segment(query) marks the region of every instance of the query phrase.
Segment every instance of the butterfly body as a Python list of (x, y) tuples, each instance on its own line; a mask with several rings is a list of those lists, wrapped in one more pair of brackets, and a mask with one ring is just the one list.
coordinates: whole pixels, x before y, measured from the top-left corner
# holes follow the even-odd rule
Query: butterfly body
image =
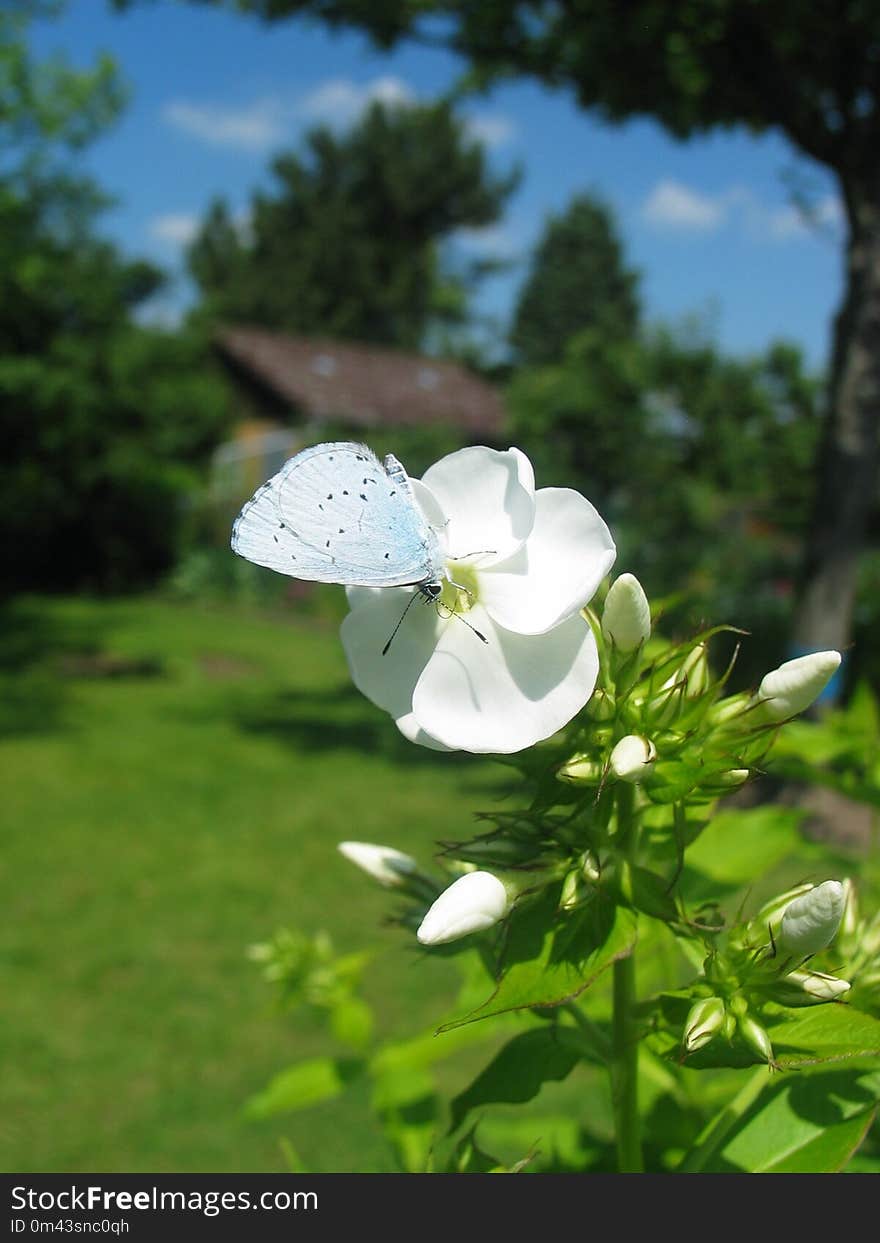
[(409, 478), (400, 462), (390, 454), (381, 462), (367, 446), (352, 442), (335, 442), (316, 445), (294, 456), (244, 505), (232, 529), (232, 550), (252, 562), (300, 579), (370, 587), (415, 586), (430, 600), (439, 597), (446, 573), (438, 536), (418, 507)]

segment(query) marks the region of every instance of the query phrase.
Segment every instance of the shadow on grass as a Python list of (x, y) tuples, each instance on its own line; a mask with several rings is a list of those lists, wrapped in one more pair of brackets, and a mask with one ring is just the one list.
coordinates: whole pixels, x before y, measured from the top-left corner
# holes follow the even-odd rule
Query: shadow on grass
[(240, 729), (249, 733), (273, 737), (288, 744), (298, 752), (337, 751), (354, 751), (379, 756), (401, 766), (435, 768), (452, 766), (463, 772), (485, 762), (485, 758), (462, 752), (435, 751), (408, 741), (395, 727), (388, 716), (369, 702), (352, 684), (342, 684), (320, 692), (283, 692), (267, 699), (240, 704), (233, 710), (233, 718)]
[(36, 599), (22, 598), (5, 602), (0, 608), (0, 738), (56, 731), (65, 727), (64, 713), (68, 702), (70, 680), (78, 678), (136, 676), (154, 676), (162, 671), (155, 661), (128, 661), (104, 652), (105, 635), (113, 619), (111, 613), (75, 618), (54, 612)]

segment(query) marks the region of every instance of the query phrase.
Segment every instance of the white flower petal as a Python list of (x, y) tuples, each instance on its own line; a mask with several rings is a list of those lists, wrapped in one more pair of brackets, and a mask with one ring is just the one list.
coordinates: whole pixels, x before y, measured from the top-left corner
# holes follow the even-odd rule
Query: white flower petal
[(423, 730), (411, 711), (397, 718), (395, 723), (400, 731), (408, 740), (433, 750), (447, 752), (452, 750)]
[(571, 489), (548, 488), (537, 491), (534, 527), (525, 544), (510, 559), (479, 568), (479, 599), (493, 618), (504, 628), (521, 634), (536, 635), (545, 633), (588, 603), (615, 560), (616, 548), (607, 526), (590, 502)]
[(453, 617), (440, 637), (436, 649), (421, 674), (413, 694), (412, 711), (421, 728), (448, 747), (479, 753), (513, 753), (555, 733), (583, 707), (592, 693), (598, 673), (598, 657), (595, 639), (587, 622), (578, 613), (543, 636), (520, 636), (497, 626), (479, 604), (467, 613), (467, 621), (486, 637), (486, 644)]
[[(423, 597), (412, 600), (414, 593), (411, 588), (376, 588), (354, 587), (347, 590), (351, 611), (343, 621), (340, 632), (341, 639), (353, 680), (358, 689), (378, 706), (396, 718), (402, 718), (411, 713), (413, 691), (424, 668), (434, 651), (440, 629), (450, 623), (441, 621), (435, 605)], [(412, 603), (386, 654), (381, 654), (411, 599)]]
[(473, 557), (474, 564), (487, 564), (511, 556), (530, 534), (534, 519), (534, 477), (530, 462), (519, 450), (513, 449), (503, 452), (479, 446), (460, 450), (447, 456), (429, 468), (422, 480), (439, 505), (447, 521), (446, 532), (449, 559), (470, 559), (475, 554), (489, 554)]

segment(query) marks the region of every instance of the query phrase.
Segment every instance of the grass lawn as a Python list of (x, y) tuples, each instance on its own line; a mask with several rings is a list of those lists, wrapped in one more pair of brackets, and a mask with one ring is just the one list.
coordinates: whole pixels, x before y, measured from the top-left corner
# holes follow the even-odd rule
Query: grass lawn
[(474, 811), (491, 804), (503, 770), (471, 756), (439, 756), (411, 745), (351, 685), (334, 625), (297, 616), (145, 598), (116, 602), (24, 600), (0, 615), (0, 767), (3, 783), (3, 848), (0, 860), (3, 1108), (0, 1114), (0, 1168), (9, 1171), (268, 1171), (286, 1168), (277, 1138), (287, 1134), (313, 1170), (371, 1170), (393, 1168), (364, 1101), (258, 1124), (242, 1119), (242, 1104), (277, 1070), (326, 1044), (320, 1027), (294, 1015), (280, 1015), (246, 949), (282, 925), (330, 931), (340, 951), (372, 944), (390, 947), (370, 973), (370, 990), (388, 1030), (405, 1035), (438, 1019), (458, 980), (448, 962), (425, 963), (400, 932), (380, 926), (388, 898), (336, 854), (335, 843), (349, 837), (387, 843), (430, 858), (435, 839), (466, 833)]

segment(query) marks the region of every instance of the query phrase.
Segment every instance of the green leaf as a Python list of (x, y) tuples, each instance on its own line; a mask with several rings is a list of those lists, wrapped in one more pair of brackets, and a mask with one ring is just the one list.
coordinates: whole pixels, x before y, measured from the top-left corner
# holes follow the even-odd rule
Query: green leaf
[(354, 1049), (363, 1049), (370, 1041), (373, 1031), (373, 1020), (371, 1008), (362, 1000), (353, 996), (346, 996), (339, 1000), (331, 1012), (331, 1029), (336, 1039)]
[(701, 1168), (710, 1172), (730, 1172), (823, 1173), (841, 1170), (859, 1145), (873, 1119), (880, 1090), (880, 1074), (851, 1071), (828, 1071), (788, 1079), (767, 1087), (755, 1103), (727, 1133), (722, 1146)]
[(367, 1063), (362, 1059), (338, 1059), (319, 1057), (297, 1063), (274, 1076), (265, 1089), (250, 1098), (245, 1107), (245, 1116), (251, 1119), (264, 1119), (280, 1113), (297, 1111), (339, 1096), (349, 1084), (365, 1071)]
[(557, 1006), (576, 997), (616, 960), (629, 955), (636, 941), (637, 923), (635, 914), (626, 908), (615, 906), (605, 894), (597, 893), (587, 904), (569, 911), (559, 911), (560, 885), (546, 887), (537, 899), (515, 910), (510, 921), (503, 957), (503, 973), (493, 994), (481, 1007), (440, 1027), (443, 1031), (509, 1011), (532, 1007)]
[(544, 1026), (518, 1035), (502, 1048), (466, 1090), (452, 1100), (450, 1132), (456, 1130), (472, 1110), (490, 1104), (526, 1103), (536, 1096), (545, 1082), (564, 1080), (582, 1057), (582, 1047), (574, 1033), (555, 1025), (551, 1027)]
[(718, 814), (689, 849), (681, 884), (682, 892), (688, 902), (720, 897), (754, 881), (796, 850), (799, 843), (797, 829), (803, 814), (795, 809), (765, 805), (749, 809), (725, 810)]
[(829, 1003), (812, 1007), (806, 1010), (786, 1011), (782, 1022), (768, 1021), (767, 1028), (780, 1065), (791, 1068), (855, 1058), (880, 1056), (880, 1023), (877, 1019), (846, 1004)]

